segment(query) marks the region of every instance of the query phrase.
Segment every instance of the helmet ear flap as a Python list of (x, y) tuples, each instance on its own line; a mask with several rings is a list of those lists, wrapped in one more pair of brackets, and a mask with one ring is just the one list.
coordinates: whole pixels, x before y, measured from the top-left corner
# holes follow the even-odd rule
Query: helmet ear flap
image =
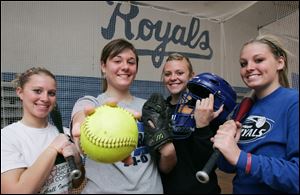
[(173, 139), (184, 139), (190, 136), (192, 132), (193, 132), (196, 125), (195, 126), (194, 113), (193, 115), (194, 111), (195, 104), (196, 102), (194, 97), (192, 97), (193, 93), (192, 95), (188, 90), (184, 92), (183, 91), (176, 106), (175, 112), (172, 116), (173, 135)]

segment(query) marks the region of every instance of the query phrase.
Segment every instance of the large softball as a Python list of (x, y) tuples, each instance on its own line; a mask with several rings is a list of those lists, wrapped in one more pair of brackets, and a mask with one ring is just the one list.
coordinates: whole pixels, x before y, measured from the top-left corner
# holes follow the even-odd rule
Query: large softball
[(121, 107), (115, 106), (103, 105), (95, 109), (95, 112), (87, 117), (81, 127), (80, 144), (83, 151), (89, 158), (99, 162), (108, 163), (112, 163), (123, 160), (130, 155), (132, 151), (136, 148), (138, 141), (138, 130), (137, 123), (134, 117), (131, 113)]

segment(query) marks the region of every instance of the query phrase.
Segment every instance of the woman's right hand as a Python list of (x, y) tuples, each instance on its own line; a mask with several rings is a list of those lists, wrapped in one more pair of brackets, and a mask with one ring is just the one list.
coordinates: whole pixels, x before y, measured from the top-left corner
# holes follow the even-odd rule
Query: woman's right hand
[(72, 139), (76, 146), (78, 151), (82, 152), (80, 145), (80, 129), (81, 125), (85, 120), (85, 118), (95, 112), (95, 107), (91, 106), (86, 106), (83, 111), (80, 111), (75, 114), (72, 120), (72, 129), (70, 131)]
[(63, 149), (68, 145), (69, 145), (69, 137), (67, 135), (63, 134), (60, 133), (52, 142), (49, 146), (51, 148), (55, 149), (58, 153), (62, 154)]
[(81, 158), (78, 150), (76, 145), (70, 141), (69, 140), (68, 144), (64, 145), (62, 152), (62, 154), (65, 158), (71, 156), (73, 156), (75, 160), (75, 163), (78, 165), (82, 164), (81, 163)]
[(84, 108), (84, 110), (79, 112), (74, 115), (73, 120), (72, 131), (72, 135), (73, 139), (78, 140), (80, 136), (80, 127), (83, 122), (84, 122), (86, 117), (94, 113), (95, 111), (95, 107), (91, 106), (88, 106)]
[[(77, 147), (78, 151), (82, 151), (80, 147), (79, 141), (80, 137), (80, 129), (81, 125), (85, 120), (86, 117), (94, 113), (96, 108), (92, 106), (86, 106), (83, 111), (81, 111), (75, 114), (73, 118), (72, 133), (73, 140), (75, 143)], [(114, 107), (117, 106), (117, 102), (116, 99), (112, 98), (110, 98), (106, 100), (104, 104), (107, 105)], [(133, 160), (130, 154), (129, 156), (125, 158), (122, 162), (128, 165), (129, 165), (133, 164)], [(128, 111), (132, 113), (135, 119), (139, 119), (141, 116), (141, 114), (140, 113), (133, 110), (129, 110), (128, 108)]]
[(218, 130), (214, 137), (211, 138), (212, 143), (213, 141), (213, 146), (214, 148), (218, 148), (219, 150), (231, 165), (236, 165), (241, 151), (237, 144), (238, 140), (239, 140), (240, 136), (241, 123), (238, 122), (233, 120), (229, 120), (224, 123), (224, 124), (220, 125)]

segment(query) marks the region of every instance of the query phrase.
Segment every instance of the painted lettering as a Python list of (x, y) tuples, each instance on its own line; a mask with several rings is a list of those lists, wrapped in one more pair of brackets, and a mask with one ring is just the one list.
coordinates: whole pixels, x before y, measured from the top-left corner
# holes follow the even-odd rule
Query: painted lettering
[[(165, 29), (163, 23), (161, 20), (154, 22), (148, 19), (142, 19), (138, 24), (138, 31), (136, 35), (132, 30), (132, 24), (131, 26), (132, 19), (136, 18), (139, 12), (139, 8), (134, 5), (130, 5), (130, 9), (128, 13), (122, 13), (121, 10), (122, 3), (117, 3), (113, 12), (110, 18), (109, 23), (107, 27), (102, 27), (101, 30), (102, 36), (106, 39), (112, 39), (114, 36), (116, 28), (117, 19), (121, 19), (124, 23), (125, 29), (125, 37), (129, 40), (135, 39), (136, 40), (150, 41), (153, 38), (160, 43), (155, 49), (137, 49), (139, 55), (142, 56), (150, 55), (153, 63), (154, 67), (159, 68), (161, 65), (165, 56), (167, 56), (171, 53), (176, 52), (181, 53), (185, 55), (190, 58), (207, 59), (211, 59), (213, 52), (210, 46), (209, 32), (207, 31), (200, 32), (200, 20), (196, 18), (192, 18), (188, 28), (184, 26), (178, 25), (172, 26), (172, 23), (168, 22), (167, 21)], [(166, 51), (166, 48), (169, 43), (174, 43), (172, 44), (188, 47), (192, 49), (198, 48), (203, 51), (203, 54), (198, 54), (202, 52), (198, 51), (194, 53), (183, 52), (173, 51)], [(114, 2), (106, 2), (110, 5), (114, 5)]]

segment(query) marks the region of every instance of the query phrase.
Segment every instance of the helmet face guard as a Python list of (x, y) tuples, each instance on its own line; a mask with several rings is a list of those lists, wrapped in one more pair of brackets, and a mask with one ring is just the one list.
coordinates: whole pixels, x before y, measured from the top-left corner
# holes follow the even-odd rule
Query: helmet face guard
[(219, 125), (226, 121), (227, 117), (232, 111), (236, 105), (236, 93), (232, 87), (222, 78), (214, 74), (210, 73), (202, 73), (192, 78), (188, 83), (186, 91), (182, 93), (180, 98), (177, 104), (175, 112), (172, 117), (173, 121), (174, 136), (176, 139), (176, 134), (182, 137), (189, 136), (195, 127), (194, 112), (196, 101), (208, 97), (210, 93), (214, 95), (214, 111), (217, 111), (224, 104), (223, 110), (218, 117), (212, 121)]

